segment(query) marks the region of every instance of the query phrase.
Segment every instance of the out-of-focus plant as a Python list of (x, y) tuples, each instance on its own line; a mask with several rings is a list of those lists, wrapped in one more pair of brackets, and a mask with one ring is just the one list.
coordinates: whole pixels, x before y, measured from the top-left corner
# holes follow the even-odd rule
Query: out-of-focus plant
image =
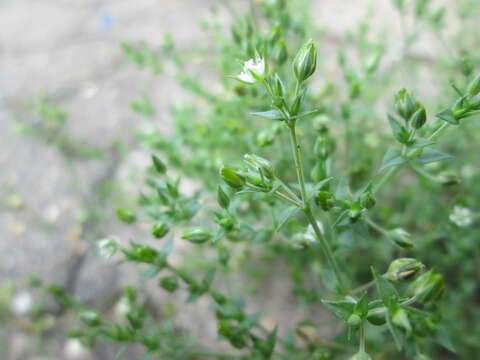
[[(151, 229), (151, 240), (132, 240), (127, 246), (108, 238), (98, 242), (100, 254), (146, 268), (142, 278), (156, 282), (166, 293), (185, 292), (188, 304), (209, 297), (216, 320), (218, 335), (232, 346), (227, 351), (205, 350), (201, 340), (176, 335), (173, 314), (162, 324), (143, 297), (140, 286), (127, 288), (122, 297), (123, 309), (120, 320), (107, 317), (83, 305), (56, 286), (45, 287), (64, 307), (76, 310), (83, 325), (69, 334), (90, 346), (103, 337), (127, 346), (134, 343), (143, 345), (147, 357), (167, 359), (418, 359), (440, 358), (446, 352), (473, 359), (478, 349), (478, 264), (478, 186), (480, 174), (475, 164), (477, 149), (480, 81), (474, 69), (478, 56), (463, 38), (459, 50), (447, 46), (443, 28), (448, 21), (446, 10), (431, 1), (393, 1), (403, 23), (410, 19), (416, 27), (405, 27), (400, 59), (383, 64), (393, 41), (374, 38), (366, 20), (346, 36), (336, 57), (342, 80), (326, 72), (328, 56), (314, 45), (329, 38), (323, 30), (319, 41), (307, 40), (306, 35), (314, 32), (303, 1), (262, 1), (246, 16), (235, 16), (227, 36), (217, 19), (203, 25), (215, 36), (217, 68), (204, 67), (205, 72), (218, 70), (218, 86), (202, 83), (184, 69), (194, 55), (177, 50), (169, 36), (158, 51), (143, 43), (123, 43), (123, 50), (134, 64), (174, 78), (199, 101), (173, 107), (174, 134), (167, 138), (152, 130), (138, 132), (139, 141), (153, 153), (138, 208), (117, 208), (116, 217), (126, 224), (147, 223)], [(306, 319), (290, 329), (264, 327), (261, 314), (247, 311), (249, 285), (263, 282), (248, 275), (269, 269), (274, 262), (281, 262), (298, 303), (311, 308), (323, 307), (339, 319), (339, 327)], [(435, 34), (443, 47), (438, 58), (415, 57), (413, 46), (424, 30)], [(155, 119), (155, 107), (145, 95), (130, 104), (139, 115)], [(427, 72), (438, 91), (432, 95), (413, 77)], [(179, 263), (169, 256), (180, 242), (192, 245)], [(464, 19), (479, 8), (469, 1), (460, 1), (457, 8)], [(242, 273), (245, 284), (237, 284), (235, 296), (221, 285)], [(195, 181), (203, 189), (192, 194), (183, 190), (181, 176)], [(329, 340), (318, 337), (322, 326), (331, 329)], [(405, 82), (414, 83), (415, 91), (405, 89)], [(235, 59), (243, 60), (243, 66), (236, 65)]]

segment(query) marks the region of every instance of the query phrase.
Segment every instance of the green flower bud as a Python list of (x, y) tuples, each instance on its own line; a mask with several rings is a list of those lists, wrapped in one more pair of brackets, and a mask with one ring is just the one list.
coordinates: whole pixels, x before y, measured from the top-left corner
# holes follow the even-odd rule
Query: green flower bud
[(414, 247), (414, 243), (412, 242), (410, 233), (401, 228), (396, 228), (388, 232), (389, 237), (400, 247), (408, 249)]
[(365, 64), (365, 69), (368, 74), (373, 74), (377, 69), (379, 65), (381, 58), (381, 54), (379, 53), (377, 53), (375, 54), (369, 58), (367, 60)]
[(284, 96), (285, 92), (285, 88), (283, 83), (281, 79), (277, 73), (275, 73), (273, 77), (272, 84), (272, 89), (273, 95), (281, 98)]
[(316, 194), (315, 199), (315, 203), (319, 206), (325, 211), (329, 211), (331, 209), (335, 206), (335, 198), (332, 193), (331, 193), (327, 191), (318, 191)]
[(225, 209), (228, 209), (230, 202), (230, 200), (228, 196), (221, 186), (218, 186), (217, 193), (217, 201), (220, 206)]
[(376, 203), (376, 201), (373, 195), (370, 191), (366, 191), (368, 192), (363, 193), (360, 198), (360, 203), (361, 207), (365, 209), (369, 209), (373, 207)]
[(195, 228), (187, 232), (182, 235), (182, 239), (189, 241), (196, 244), (201, 244), (206, 242), (212, 238), (212, 234), (209, 232), (203, 229), (199, 228)]
[(241, 189), (245, 184), (245, 178), (240, 174), (240, 170), (236, 168), (227, 167), (223, 166), (220, 170), (220, 175), (225, 182), (226, 184), (235, 189)]
[(169, 292), (173, 292), (176, 291), (179, 286), (178, 280), (177, 277), (173, 276), (166, 276), (168, 277), (161, 278), (159, 281), (159, 286)]
[(358, 327), (362, 322), (362, 320), (360, 316), (356, 314), (351, 314), (347, 320), (347, 324), (350, 326), (354, 327)]
[(271, 163), (267, 160), (261, 157), (254, 154), (245, 154), (244, 157), (244, 161), (249, 165), (255, 169), (259, 170), (260, 171), (261, 170), (263, 175), (269, 180), (273, 180), (274, 176), (274, 169)]
[(477, 75), (469, 84), (467, 88), (467, 94), (473, 97), (480, 93), (480, 75)]
[(425, 267), (422, 263), (417, 260), (413, 258), (400, 258), (391, 262), (391, 263), (386, 274), (385, 273), (385, 278), (391, 281), (407, 281), (411, 280), (419, 274)]
[(264, 147), (268, 146), (272, 144), (274, 140), (274, 134), (273, 132), (267, 129), (260, 132), (258, 134), (256, 138), (256, 144), (260, 147)]
[(328, 136), (324, 134), (317, 137), (314, 147), (314, 153), (322, 159), (324, 160), (328, 158), (331, 154), (334, 148), (334, 144), (332, 140), (328, 138)]
[(426, 123), (427, 117), (425, 108), (422, 106), (420, 106), (411, 117), (411, 123), (414, 129), (419, 129)]
[(310, 177), (316, 182), (320, 182), (321, 180), (325, 179), (327, 175), (324, 164), (321, 162), (317, 162), (310, 172)]
[(438, 273), (433, 269), (418, 277), (410, 286), (408, 290), (409, 294), (415, 297), (419, 301), (424, 303), (433, 302), (437, 300), (442, 296), (444, 289), (444, 283), (442, 275)]
[(365, 352), (361, 351), (352, 356), (349, 360), (372, 360), (372, 358)]
[(409, 121), (410, 119), (417, 109), (416, 103), (413, 97), (406, 89), (402, 89), (396, 94), (395, 99), (395, 108), (397, 112), (405, 121)]
[(170, 230), (167, 224), (161, 221), (156, 223), (152, 226), (152, 230), (151, 232), (154, 237), (159, 239), (165, 236), (169, 231)]
[(129, 210), (122, 208), (118, 208), (116, 211), (117, 218), (123, 222), (126, 223), (132, 223), (136, 221), (136, 215), (132, 212)]
[(381, 312), (373, 311), (374, 312), (370, 311), (369, 312), (367, 316), (367, 321), (376, 326), (380, 326), (386, 323), (385, 312), (386, 314), (387, 309), (384, 307), (383, 307)]
[(163, 175), (164, 174), (166, 173), (167, 169), (165, 165), (157, 156), (152, 154), (151, 156), (155, 169), (158, 173)]
[(298, 81), (303, 82), (309, 78), (315, 71), (316, 69), (317, 55), (315, 47), (312, 40), (310, 40), (305, 44), (304, 44), (295, 57), (293, 64), (293, 70)]
[(90, 327), (95, 327), (99, 326), (102, 322), (102, 321), (99, 315), (95, 312), (86, 310), (87, 311), (82, 311), (79, 316), (81, 321)]

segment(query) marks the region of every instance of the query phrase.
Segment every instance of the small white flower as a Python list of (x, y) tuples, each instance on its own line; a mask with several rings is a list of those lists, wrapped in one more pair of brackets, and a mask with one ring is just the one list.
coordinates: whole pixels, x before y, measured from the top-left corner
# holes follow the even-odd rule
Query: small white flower
[(250, 59), (244, 63), (243, 70), (240, 74), (236, 76), (236, 79), (247, 84), (253, 84), (259, 81), (265, 77), (266, 73), (266, 64), (264, 59), (258, 56), (254, 59)]
[(25, 291), (24, 291), (17, 293), (13, 298), (11, 304), (11, 312), (15, 315), (20, 316), (28, 314), (31, 310), (33, 305), (33, 299), (30, 293)]
[(131, 306), (129, 301), (126, 297), (122, 297), (117, 303), (115, 306), (115, 314), (120, 317), (123, 317), (127, 315), (131, 310)]
[(118, 248), (118, 245), (114, 240), (110, 239), (103, 239), (98, 242), (98, 248), (100, 256), (101, 256), (107, 259), (107, 260), (113, 257), (113, 255), (117, 252)]
[(454, 206), (452, 214), (449, 217), (450, 221), (451, 221), (460, 227), (465, 227), (470, 225), (473, 223), (473, 219), (472, 212), (467, 208), (459, 206)]

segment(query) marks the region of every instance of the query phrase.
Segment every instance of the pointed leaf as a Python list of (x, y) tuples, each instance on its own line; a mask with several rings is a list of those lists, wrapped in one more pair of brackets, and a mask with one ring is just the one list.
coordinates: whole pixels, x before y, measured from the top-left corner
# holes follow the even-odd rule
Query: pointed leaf
[(382, 171), (387, 168), (394, 166), (397, 166), (406, 163), (408, 160), (404, 158), (401, 154), (400, 150), (399, 150), (395, 148), (391, 148), (389, 149), (388, 149), (384, 157), (383, 162), (379, 170), (380, 171)]
[(356, 305), (354, 301), (349, 300), (331, 301), (326, 300), (322, 300), (322, 302), (330, 312), (338, 318), (346, 322), (350, 316), (354, 311)]
[(298, 207), (294, 206), (290, 206), (283, 210), (280, 216), (280, 217), (276, 230), (274, 230), (278, 232), (288, 220), (297, 214), (300, 210)]
[(254, 112), (250, 114), (252, 115), (265, 118), (271, 120), (284, 120), (284, 116), (283, 115), (279, 110), (274, 109), (270, 110), (261, 112)]
[(440, 152), (440, 151), (429, 148), (425, 148), (420, 156), (419, 156), (415, 159), (422, 164), (426, 164), (444, 160), (449, 159), (454, 157), (450, 155)]
[(449, 109), (445, 109), (436, 114), (436, 117), (453, 125), (457, 125), (460, 123), (459, 122), (456, 118), (452, 110), (448, 108)]

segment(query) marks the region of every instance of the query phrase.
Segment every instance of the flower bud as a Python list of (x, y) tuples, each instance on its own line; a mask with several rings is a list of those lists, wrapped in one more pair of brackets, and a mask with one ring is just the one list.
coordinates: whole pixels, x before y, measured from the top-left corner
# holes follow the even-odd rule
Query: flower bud
[(415, 112), (412, 116), (411, 121), (412, 126), (416, 129), (420, 129), (426, 122), (427, 118), (426, 111), (424, 107), (420, 105), (420, 107)]
[(360, 198), (360, 203), (361, 207), (365, 209), (369, 209), (373, 207), (376, 203), (376, 201), (374, 197), (373, 196), (372, 192), (368, 191), (362, 194)]
[(325, 179), (327, 175), (324, 164), (321, 162), (317, 162), (312, 169), (310, 173), (310, 177), (316, 182), (320, 182), (321, 180)]
[(254, 154), (245, 154), (244, 156), (244, 160), (247, 164), (260, 171), (261, 169), (262, 174), (270, 180), (274, 179), (274, 169), (271, 163), (267, 160), (261, 157)]
[(391, 263), (386, 274), (385, 273), (385, 278), (393, 282), (398, 281), (407, 281), (411, 280), (419, 274), (425, 267), (422, 263), (417, 260), (413, 258), (400, 258), (391, 262)]
[(274, 140), (274, 133), (271, 131), (267, 129), (258, 133), (257, 137), (256, 138), (256, 144), (260, 147), (264, 147), (268, 146), (272, 144)]
[(173, 276), (166, 276), (168, 277), (164, 277), (159, 280), (159, 286), (169, 292), (173, 292), (176, 291), (179, 285), (177, 277)]
[(220, 175), (225, 182), (226, 184), (235, 189), (241, 189), (245, 184), (245, 179), (240, 173), (239, 169), (235, 168), (227, 167), (223, 166), (220, 170)]
[(469, 84), (467, 88), (467, 94), (473, 97), (480, 93), (480, 75), (477, 75)]
[(122, 208), (118, 208), (116, 211), (117, 218), (123, 222), (126, 223), (132, 223), (136, 221), (136, 217), (134, 213), (129, 210)]
[(334, 146), (333, 140), (329, 139), (327, 135), (324, 134), (317, 137), (314, 147), (314, 153), (322, 159), (324, 160), (328, 158), (331, 154), (333, 150)]
[(293, 64), (293, 69), (296, 77), (299, 82), (302, 82), (306, 80), (314, 73), (316, 69), (317, 55), (315, 47), (312, 40), (310, 40), (305, 44), (304, 44), (295, 57)]
[(400, 247), (408, 249), (414, 247), (414, 243), (411, 240), (411, 236), (408, 232), (401, 228), (396, 228), (388, 232), (390, 238)]
[(433, 302), (439, 299), (442, 295), (444, 290), (444, 284), (442, 275), (438, 273), (433, 269), (418, 277), (411, 285), (408, 291), (411, 295), (415, 297), (419, 301), (424, 303)]
[(159, 239), (165, 236), (169, 231), (170, 230), (167, 224), (161, 221), (159, 221), (153, 225), (152, 230), (151, 232), (154, 237)]
[(151, 158), (154, 165), (156, 171), (160, 174), (165, 174), (167, 170), (166, 166), (157, 156), (152, 154)]
[(219, 187), (218, 185), (217, 194), (217, 201), (220, 206), (225, 209), (228, 209), (230, 202), (230, 200), (227, 194), (220, 185)]
[(200, 228), (190, 230), (182, 235), (182, 239), (189, 241), (196, 244), (201, 244), (206, 242), (212, 238), (212, 234), (209, 232), (205, 230)]
[(409, 121), (411, 117), (417, 109), (416, 103), (413, 97), (406, 89), (402, 89), (396, 94), (395, 99), (395, 108), (398, 114), (402, 116), (405, 121)]
[(328, 211), (334, 207), (335, 203), (335, 199), (332, 193), (331, 193), (327, 191), (318, 191), (315, 197), (315, 203), (319, 206), (325, 211)]
[(272, 84), (272, 91), (274, 96), (282, 98), (284, 96), (285, 92), (285, 88), (283, 83), (281, 79), (276, 72), (273, 77)]
[(354, 327), (358, 327), (362, 322), (362, 320), (360, 316), (356, 314), (351, 314), (347, 320), (347, 324), (350, 326)]
[(90, 311), (82, 311), (79, 316), (81, 321), (90, 327), (95, 327), (99, 326), (102, 322), (101, 318), (100, 317), (96, 312)]
[(352, 356), (349, 360), (372, 360), (372, 358), (366, 353), (367, 352), (361, 351)]

